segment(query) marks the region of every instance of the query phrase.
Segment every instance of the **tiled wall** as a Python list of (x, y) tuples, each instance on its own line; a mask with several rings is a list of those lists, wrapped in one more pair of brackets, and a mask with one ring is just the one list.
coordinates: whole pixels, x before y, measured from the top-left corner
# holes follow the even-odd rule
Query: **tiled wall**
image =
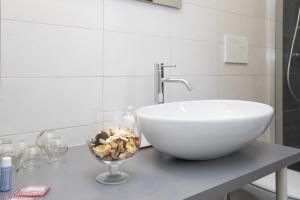
[[(274, 104), (274, 22), (274, 0), (183, 0), (183, 8), (179, 10), (132, 0), (28, 0), (24, 1), (14, 0), (1, 0), (1, 68), (0, 91), (0, 135), (15, 138), (33, 139), (38, 132), (45, 129), (59, 129), (56, 133), (64, 135), (71, 145), (83, 143), (89, 133), (90, 111), (95, 105), (107, 108), (123, 107), (131, 103), (137, 108), (153, 103), (153, 63), (160, 62), (177, 65), (176, 69), (166, 72), (170, 76), (183, 77), (192, 83), (194, 90), (190, 93), (182, 85), (172, 84), (167, 85), (167, 101), (203, 99), (240, 99), (251, 100)], [(250, 60), (248, 65), (229, 65), (223, 63), (223, 34), (248, 36), (250, 44)], [(264, 138), (270, 140), (270, 129)]]

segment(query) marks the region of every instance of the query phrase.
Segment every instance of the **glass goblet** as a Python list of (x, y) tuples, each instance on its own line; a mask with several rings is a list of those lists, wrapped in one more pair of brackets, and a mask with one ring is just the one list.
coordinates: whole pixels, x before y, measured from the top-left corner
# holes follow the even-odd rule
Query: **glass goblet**
[[(130, 176), (127, 173), (119, 171), (119, 167), (123, 162), (131, 157), (136, 154), (140, 146), (141, 138), (137, 128), (133, 111), (128, 111), (121, 116), (117, 122), (111, 123), (113, 125), (111, 127), (104, 131), (97, 130), (95, 137), (88, 141), (88, 146), (91, 153), (98, 161), (108, 166), (108, 171), (104, 173), (100, 174), (96, 177), (97, 182), (105, 184), (119, 184), (127, 182)], [(120, 111), (116, 113), (119, 115)]]

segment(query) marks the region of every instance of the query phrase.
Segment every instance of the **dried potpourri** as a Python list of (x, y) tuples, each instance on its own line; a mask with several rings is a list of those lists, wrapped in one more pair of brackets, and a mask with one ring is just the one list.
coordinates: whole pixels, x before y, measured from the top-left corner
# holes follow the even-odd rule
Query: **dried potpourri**
[(130, 157), (136, 152), (137, 152), (140, 146), (140, 139), (138, 135), (128, 129), (121, 129), (116, 126), (112, 126), (114, 127), (109, 128), (107, 132), (103, 131), (102, 131), (96, 135), (96, 137), (91, 139), (91, 141), (89, 145), (90, 150), (99, 158), (102, 160), (108, 161), (112, 161), (123, 160)]

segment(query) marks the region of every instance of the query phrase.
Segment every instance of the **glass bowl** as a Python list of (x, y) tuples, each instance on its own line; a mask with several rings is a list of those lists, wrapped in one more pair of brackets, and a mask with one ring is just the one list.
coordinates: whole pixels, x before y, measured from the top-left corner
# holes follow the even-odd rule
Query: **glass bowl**
[(119, 165), (136, 154), (140, 147), (141, 142), (141, 138), (140, 134), (137, 129), (136, 122), (134, 114), (131, 110), (127, 110), (119, 119), (116, 123), (106, 130), (98, 130), (95, 134), (95, 136), (88, 141), (88, 146), (91, 153), (97, 160), (104, 164), (108, 166), (108, 172), (103, 173), (98, 175), (96, 178), (97, 181), (104, 184), (119, 184), (127, 182), (129, 178), (129, 175), (123, 172), (119, 171)]

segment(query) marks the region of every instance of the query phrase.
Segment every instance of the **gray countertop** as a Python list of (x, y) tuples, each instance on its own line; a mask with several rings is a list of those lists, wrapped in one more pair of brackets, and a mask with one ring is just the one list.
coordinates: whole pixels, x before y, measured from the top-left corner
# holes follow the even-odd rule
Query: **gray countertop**
[(141, 150), (138, 154), (121, 165), (120, 169), (132, 175), (128, 183), (120, 185), (105, 185), (95, 182), (96, 175), (107, 170), (106, 166), (95, 160), (88, 150), (87, 146), (72, 147), (67, 155), (67, 162), (59, 167), (51, 165), (45, 165), (38, 169), (34, 170), (21, 170), (18, 174), (14, 174), (14, 180), (15, 188), (35, 184), (46, 184), (51, 186), (51, 190), (44, 199), (59, 200), (57, 199), (88, 200), (142, 200), (157, 200), (164, 199), (168, 200), (191, 199), (207, 199), (211, 200), (217, 198), (242, 186), (279, 169), (294, 163), (300, 160), (300, 150), (282, 146), (256, 141), (239, 151), (226, 157), (209, 161), (188, 161), (180, 160), (158, 152), (151, 148)]

